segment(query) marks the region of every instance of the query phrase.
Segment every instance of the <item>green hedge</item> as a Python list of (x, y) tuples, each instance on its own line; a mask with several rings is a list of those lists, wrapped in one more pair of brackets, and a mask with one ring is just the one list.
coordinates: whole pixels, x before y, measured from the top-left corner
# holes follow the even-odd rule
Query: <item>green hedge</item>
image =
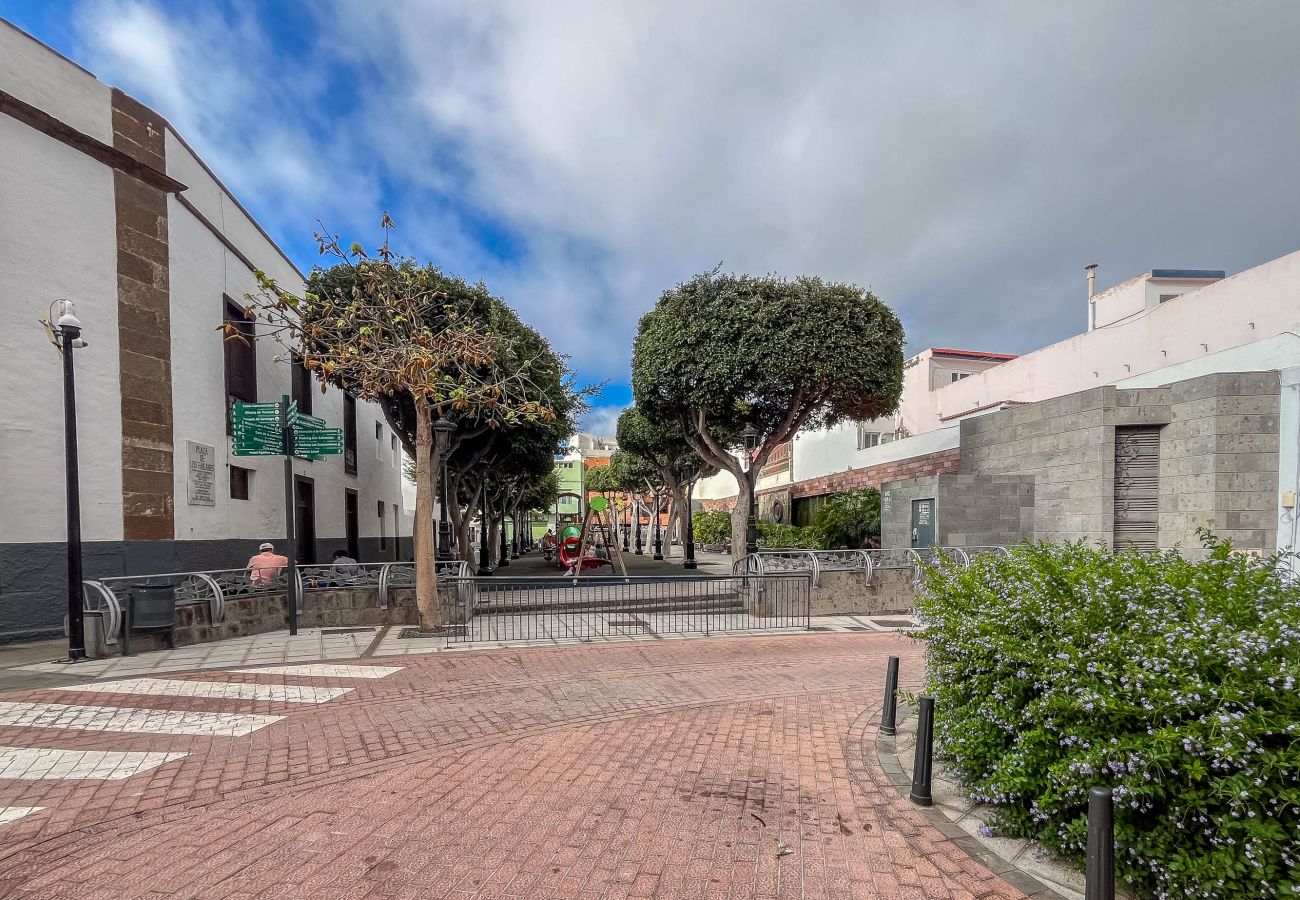
[(1300, 896), (1300, 657), (1300, 584), (1280, 576), (1275, 560), (1250, 559), (1207, 537), (1209, 559), (1192, 563), (1175, 554), (1114, 553), (1077, 544), (1021, 546), (1007, 559), (984, 554), (965, 570), (949, 564), (930, 572), (918, 608), (926, 626), (929, 689), (936, 698), (937, 746), (977, 800), (997, 805), (996, 829), (1008, 835), (1030, 837), (1076, 858), (1086, 846), (1086, 796), (1092, 786), (1110, 787), (1116, 799), (1117, 867), (1140, 896), (1230, 898)]
[(730, 512), (722, 510), (694, 512), (692, 516), (692, 525), (695, 541), (699, 544), (721, 544), (724, 537), (729, 536), (731, 532), (731, 519)]

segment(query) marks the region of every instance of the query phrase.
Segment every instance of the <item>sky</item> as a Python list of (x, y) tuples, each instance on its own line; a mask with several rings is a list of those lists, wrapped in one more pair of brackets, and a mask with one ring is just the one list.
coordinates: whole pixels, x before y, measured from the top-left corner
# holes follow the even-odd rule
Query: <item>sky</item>
[(1086, 328), (1085, 264), (1097, 263), (1100, 288), (1156, 267), (1242, 270), (1300, 248), (1299, 85), (1300, 4), (1284, 0), (1098, 0), (1067, 3), (930, 0), (926, 3), (699, 0), (428, 0), (168, 3), (151, 0), (0, 0), (0, 15), (164, 114), (304, 271), (317, 258), (311, 236), (318, 219), (347, 242), (378, 243), (381, 212), (396, 219), (399, 249), (486, 284), (567, 354), (583, 383), (608, 383), (585, 425), (604, 434), (630, 399), (628, 364), (637, 321), (665, 289), (717, 265), (739, 272), (819, 275), (868, 287), (900, 314), (912, 353), (933, 345), (1022, 354)]

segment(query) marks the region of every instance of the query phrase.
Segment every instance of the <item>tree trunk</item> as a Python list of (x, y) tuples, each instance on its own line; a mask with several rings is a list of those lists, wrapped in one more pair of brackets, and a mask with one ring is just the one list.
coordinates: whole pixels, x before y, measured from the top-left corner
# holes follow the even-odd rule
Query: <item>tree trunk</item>
[[(686, 485), (675, 479), (668, 482), (670, 497), (668, 523), (670, 542), (672, 534), (675, 530), (679, 537), (684, 554), (686, 523), (686, 504), (685, 491)], [(674, 521), (677, 525), (674, 530)]]
[(415, 404), (416, 418), (416, 445), (415, 464), (416, 498), (413, 531), (413, 545), (416, 573), (416, 602), (419, 618), (419, 626), (422, 631), (437, 631), (442, 624), (436, 575), (433, 506), (433, 480), (438, 464), (432, 433), (432, 409), (427, 403), (417, 399)]
[(500, 535), (501, 521), (489, 507), (485, 507), (485, 514), (489, 517), (490, 523), (488, 527), (488, 547), (490, 566), (495, 568), (500, 559)]
[(732, 559), (736, 560), (746, 555), (747, 525), (748, 521), (750, 493), (750, 478), (758, 472), (745, 473), (743, 478), (738, 479), (739, 488), (737, 498), (731, 514), (732, 550)]

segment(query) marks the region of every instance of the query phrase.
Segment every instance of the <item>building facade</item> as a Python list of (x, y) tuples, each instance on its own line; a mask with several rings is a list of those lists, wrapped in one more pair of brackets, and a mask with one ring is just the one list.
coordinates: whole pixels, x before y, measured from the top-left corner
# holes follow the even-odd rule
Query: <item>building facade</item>
[[(410, 554), (411, 510), (403, 500), (401, 447), (379, 408), (314, 383), (303, 368), (276, 359), (286, 353), (242, 316), (243, 297), (256, 289), (255, 268), (288, 286), (303, 285), (302, 274), (164, 118), (0, 19), (0, 304), (6, 326), (0, 333), (0, 357), (11, 389), (0, 400), (0, 640), (45, 634), (60, 629), (66, 597), (62, 360), (40, 324), (56, 299), (73, 300), (89, 346), (75, 353), (85, 577), (241, 567), (262, 541), (284, 542), (285, 502), (281, 457), (233, 457), (227, 416), (230, 399), (268, 402), (292, 395), (306, 411), (345, 431), (346, 454), (293, 463), (302, 561), (326, 559), (334, 548), (349, 548), (363, 560), (395, 559)], [(227, 320), (254, 340), (247, 344), (222, 339)]]

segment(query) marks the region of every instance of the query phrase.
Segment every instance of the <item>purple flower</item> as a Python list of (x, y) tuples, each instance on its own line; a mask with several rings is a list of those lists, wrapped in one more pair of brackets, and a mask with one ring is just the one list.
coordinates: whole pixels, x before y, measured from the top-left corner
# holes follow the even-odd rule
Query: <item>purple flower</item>
[(980, 835), (986, 838), (990, 838), (994, 836), (994, 831), (989, 825), (981, 825), (978, 830)]

